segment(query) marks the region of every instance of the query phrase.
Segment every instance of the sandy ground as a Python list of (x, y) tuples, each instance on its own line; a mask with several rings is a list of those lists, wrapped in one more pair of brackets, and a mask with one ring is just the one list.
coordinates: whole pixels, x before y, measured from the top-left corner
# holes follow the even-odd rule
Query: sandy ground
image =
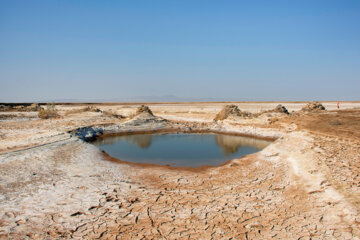
[[(292, 114), (267, 113), (251, 119), (236, 117), (217, 122), (212, 120), (226, 103), (188, 103), (148, 104), (157, 117), (141, 116), (134, 117), (138, 104), (101, 104), (96, 106), (104, 112), (83, 112), (81, 105), (57, 105), (61, 118), (44, 120), (37, 118), (35, 113), (1, 112), (0, 135), (0, 238), (7, 239), (223, 239), (359, 239), (360, 179), (360, 102), (340, 103), (341, 111), (336, 111), (336, 102), (323, 103), (328, 111), (316, 113), (306, 113), (298, 112), (306, 103), (282, 103)], [(174, 168), (163, 166), (129, 164), (108, 156), (92, 145), (79, 139), (100, 129), (104, 133), (112, 134), (131, 131), (217, 131), (278, 139), (260, 152), (230, 161), (220, 167), (194, 169)], [(273, 108), (279, 103), (236, 103), (240, 109), (256, 113)], [(84, 128), (82, 134), (75, 136), (79, 128)]]

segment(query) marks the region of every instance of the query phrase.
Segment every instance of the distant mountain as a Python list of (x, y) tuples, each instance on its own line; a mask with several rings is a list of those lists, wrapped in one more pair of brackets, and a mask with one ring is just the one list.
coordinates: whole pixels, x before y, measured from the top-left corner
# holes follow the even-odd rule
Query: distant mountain
[(46, 101), (41, 101), (44, 102), (191, 102), (212, 101), (222, 101), (222, 99), (213, 98), (209, 97), (197, 98), (192, 98), (180, 97), (173, 95), (164, 95), (162, 96), (143, 96), (125, 97), (109, 98), (79, 99), (50, 99)]

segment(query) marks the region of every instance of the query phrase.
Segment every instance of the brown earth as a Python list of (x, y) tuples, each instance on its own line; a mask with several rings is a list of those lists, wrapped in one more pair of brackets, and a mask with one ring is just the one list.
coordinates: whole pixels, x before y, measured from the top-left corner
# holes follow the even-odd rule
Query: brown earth
[(297, 125), (299, 129), (305, 129), (312, 132), (335, 136), (338, 137), (345, 137), (357, 139), (360, 139), (360, 109), (348, 109), (350, 110), (333, 111), (315, 114), (305, 114), (292, 116), (283, 120), (283, 122), (289, 123), (293, 122)]

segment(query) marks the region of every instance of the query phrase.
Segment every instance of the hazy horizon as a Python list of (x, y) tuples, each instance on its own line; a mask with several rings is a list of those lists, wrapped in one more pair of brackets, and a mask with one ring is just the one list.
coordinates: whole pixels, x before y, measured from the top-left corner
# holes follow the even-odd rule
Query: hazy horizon
[(360, 1), (354, 1), (198, 1), (87, 1), (83, 2), (67, 1), (20, 1), (0, 1), (0, 102), (40, 102), (69, 100), (78, 101), (131, 101), (145, 99), (149, 101), (265, 101), (342, 101), (360, 101)]

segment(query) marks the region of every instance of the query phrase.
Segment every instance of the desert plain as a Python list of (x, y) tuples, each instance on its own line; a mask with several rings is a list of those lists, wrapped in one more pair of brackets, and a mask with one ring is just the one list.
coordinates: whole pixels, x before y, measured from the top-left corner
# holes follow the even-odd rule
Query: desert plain
[[(10, 106), (2, 105), (0, 111), (0, 239), (360, 239), (360, 102), (340, 102), (339, 110), (336, 102), (321, 102), (323, 108), (307, 108), (307, 102), (204, 102), (200, 103), (147, 103), (139, 109), (142, 103), (60, 103), (55, 105), (57, 116), (53, 118), (38, 118), (38, 111), (46, 105)], [(119, 134), (134, 134), (142, 132), (218, 132), (273, 140), (271, 144), (259, 152), (226, 162), (218, 167), (183, 168), (148, 164), (129, 163), (109, 156), (90, 142), (93, 138)], [(288, 113), (280, 110), (279, 104), (286, 108)]]

